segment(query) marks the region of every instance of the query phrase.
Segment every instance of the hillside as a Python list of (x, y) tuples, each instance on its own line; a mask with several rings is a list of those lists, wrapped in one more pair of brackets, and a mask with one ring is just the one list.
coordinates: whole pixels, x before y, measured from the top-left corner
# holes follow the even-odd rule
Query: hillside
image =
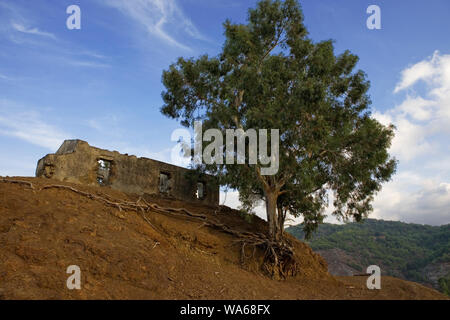
[[(261, 263), (262, 251), (240, 246), (236, 234), (248, 234), (252, 232), (265, 232), (265, 222), (259, 218), (244, 219), (239, 212), (226, 207), (214, 208), (185, 203), (169, 199), (147, 197), (141, 198), (106, 188), (82, 186), (39, 178), (17, 178), (0, 178), (0, 299), (441, 299), (445, 297), (436, 291), (415, 283), (388, 277), (382, 277), (382, 290), (367, 290), (364, 277), (333, 277), (327, 271), (326, 262), (303, 242), (290, 237), (299, 265), (299, 274), (284, 280), (273, 280), (264, 273)], [(68, 276), (66, 270), (69, 265), (78, 265), (81, 270), (81, 290), (67, 290), (66, 283)], [(146, 203), (151, 210), (130, 210), (136, 203)]]
[[(437, 227), (425, 225), (411, 224), (399, 222), (368, 219), (363, 223), (351, 223), (343, 225), (324, 224), (319, 227), (317, 232), (308, 244), (325, 258), (329, 265), (329, 271), (336, 275), (351, 275), (355, 273), (362, 273), (366, 267), (372, 264), (379, 265), (383, 274), (384, 274), (422, 283), (444, 291), (446, 283), (450, 282), (450, 224)], [(300, 226), (294, 226), (287, 229), (287, 231), (302, 240), (304, 236)]]

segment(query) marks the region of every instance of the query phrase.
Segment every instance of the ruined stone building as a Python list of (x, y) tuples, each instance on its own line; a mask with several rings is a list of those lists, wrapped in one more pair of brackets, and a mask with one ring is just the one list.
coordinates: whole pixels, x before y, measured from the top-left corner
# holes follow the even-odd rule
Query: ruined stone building
[(172, 197), (179, 200), (196, 202), (208, 205), (219, 205), (219, 187), (212, 176), (206, 175), (200, 179), (194, 180), (186, 175), (191, 170), (147, 158), (140, 158), (117, 152), (105, 150), (90, 146), (87, 142), (80, 140), (66, 140), (54, 154), (48, 154), (37, 162), (36, 177), (42, 177), (80, 184), (105, 186), (128, 193), (159, 195)]

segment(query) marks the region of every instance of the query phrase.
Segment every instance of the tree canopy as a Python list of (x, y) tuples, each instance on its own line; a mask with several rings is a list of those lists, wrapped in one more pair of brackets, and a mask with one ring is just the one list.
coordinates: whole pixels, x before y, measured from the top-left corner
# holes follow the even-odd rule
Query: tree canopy
[(359, 57), (347, 51), (335, 56), (332, 40), (316, 42), (309, 38), (304, 23), (300, 4), (294, 0), (277, 1), (261, 0), (255, 8), (249, 10), (247, 24), (237, 24), (227, 20), (224, 24), (225, 41), (221, 53), (214, 57), (204, 55), (198, 58), (180, 59), (163, 72), (162, 81), (166, 89), (162, 94), (164, 102), (161, 111), (164, 115), (181, 121), (184, 126), (193, 127), (196, 120), (202, 120), (202, 131), (215, 127), (225, 134), (227, 129), (279, 129), (279, 168), (277, 173), (272, 175), (262, 175), (261, 170), (266, 165), (249, 163), (247, 151), (245, 164), (201, 164), (200, 168), (218, 176), (222, 184), (238, 190), (243, 201), (248, 203), (257, 196), (265, 201), (270, 234), (275, 239), (281, 239), (286, 215), (302, 216), (304, 229), (309, 235), (324, 219), (324, 209), (328, 203), (328, 195), (333, 194), (335, 210), (332, 214), (345, 219), (352, 218), (359, 221), (371, 211), (371, 201), (383, 182), (388, 181), (396, 169), (396, 161), (387, 152), (394, 134), (392, 126), (384, 126), (371, 116), (369, 107), (371, 102), (367, 92), (370, 84), (364, 72), (355, 69)]

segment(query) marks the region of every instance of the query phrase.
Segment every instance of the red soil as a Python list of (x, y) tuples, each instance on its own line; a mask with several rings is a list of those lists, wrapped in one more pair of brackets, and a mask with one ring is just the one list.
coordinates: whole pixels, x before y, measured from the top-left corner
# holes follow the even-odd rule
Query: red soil
[[(235, 237), (218, 229), (209, 227), (200, 221), (180, 216), (172, 216), (155, 212), (146, 213), (146, 220), (138, 212), (121, 210), (65, 189), (38, 190), (46, 185), (55, 184), (71, 186), (79, 190), (123, 201), (136, 201), (138, 197), (106, 188), (82, 186), (38, 178), (8, 178), (8, 179), (32, 182), (34, 190), (27, 185), (0, 181), (0, 299), (446, 299), (441, 293), (418, 284), (389, 277), (381, 277), (382, 290), (368, 290), (365, 286), (366, 277), (332, 277), (327, 271), (326, 262), (304, 243), (290, 237), (300, 266), (300, 273), (296, 277), (285, 280), (272, 280), (261, 272), (261, 252), (252, 255), (251, 247), (247, 249), (245, 263), (241, 265), (241, 247), (236, 244)], [(265, 232), (265, 222), (256, 217), (249, 223), (245, 221), (237, 211), (224, 207), (218, 209), (168, 199), (146, 198), (151, 202), (168, 207), (183, 207), (194, 213), (204, 215), (239, 231)], [(67, 275), (66, 270), (69, 265), (78, 265), (81, 269), (81, 290), (68, 290), (66, 286)]]

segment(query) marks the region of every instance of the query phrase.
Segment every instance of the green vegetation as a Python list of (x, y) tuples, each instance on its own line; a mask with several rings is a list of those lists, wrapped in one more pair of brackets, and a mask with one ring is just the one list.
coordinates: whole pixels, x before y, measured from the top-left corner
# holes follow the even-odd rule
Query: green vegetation
[[(432, 263), (450, 262), (450, 224), (437, 227), (433, 226), (413, 224), (399, 222), (368, 219), (361, 223), (349, 223), (344, 225), (324, 224), (320, 225), (313, 237), (308, 243), (315, 250), (324, 250), (336, 248), (342, 249), (358, 261), (358, 265), (353, 264), (349, 266), (362, 271), (371, 264), (379, 265), (385, 274), (402, 278), (407, 280), (425, 283), (432, 283), (425, 273), (424, 268)], [(288, 228), (287, 231), (300, 239), (305, 238), (301, 225)], [(450, 277), (444, 277), (439, 280), (442, 292), (448, 292), (450, 281)]]
[(255, 216), (254, 214), (246, 212), (245, 210), (240, 210), (240, 215), (245, 221), (249, 223), (253, 223), (253, 220)]
[[(216, 175), (223, 186), (238, 190), (243, 202), (256, 196), (265, 201), (269, 233), (273, 239), (282, 240), (284, 221), (287, 214), (303, 217), (305, 233), (310, 234), (322, 221), (328, 191), (333, 191), (336, 216), (360, 220), (369, 214), (373, 197), (384, 182), (389, 181), (396, 168), (396, 161), (388, 153), (394, 133), (394, 126), (385, 126), (371, 116), (369, 90), (370, 84), (365, 73), (357, 69), (358, 57), (347, 50), (337, 55), (332, 40), (315, 42), (308, 37), (300, 4), (297, 0), (261, 0), (248, 13), (247, 24), (236, 24), (228, 20), (223, 24), (225, 41), (217, 56), (203, 55), (197, 58), (180, 58), (163, 72), (162, 81), (165, 88), (162, 94), (164, 105), (160, 108), (163, 115), (179, 121), (183, 126), (195, 128), (196, 121), (202, 121), (201, 133), (209, 136), (198, 143), (203, 146), (203, 163), (195, 165), (196, 169)], [(270, 131), (270, 135), (265, 141), (270, 146), (266, 157), (259, 152), (259, 163), (256, 157), (256, 132), (260, 133)], [(223, 138), (231, 130), (237, 134), (225, 148)]]
[(450, 296), (450, 275), (449, 273), (446, 277), (442, 278), (440, 278), (438, 282), (440, 287), (440, 290), (445, 294), (449, 296)]

